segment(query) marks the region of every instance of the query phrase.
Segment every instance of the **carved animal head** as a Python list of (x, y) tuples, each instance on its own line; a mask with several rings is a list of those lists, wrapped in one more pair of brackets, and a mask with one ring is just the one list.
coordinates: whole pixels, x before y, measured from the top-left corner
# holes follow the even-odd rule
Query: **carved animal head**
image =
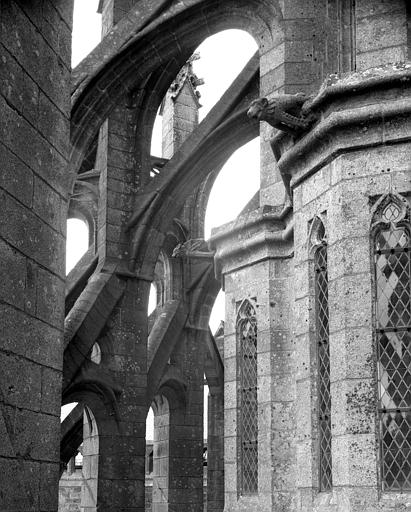
[(247, 112), (248, 117), (253, 118), (251, 119), (263, 120), (265, 116), (265, 113), (268, 107), (269, 103), (267, 98), (260, 98), (255, 100), (250, 104), (250, 105)]
[(178, 243), (178, 244), (174, 249), (172, 255), (173, 258), (180, 257), (184, 256), (186, 254), (186, 250), (183, 243)]

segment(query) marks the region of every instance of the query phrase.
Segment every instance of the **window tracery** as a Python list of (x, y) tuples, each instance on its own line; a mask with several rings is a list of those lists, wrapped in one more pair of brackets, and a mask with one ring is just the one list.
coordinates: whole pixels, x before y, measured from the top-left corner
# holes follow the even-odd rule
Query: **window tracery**
[(240, 354), (240, 407), (240, 467), (241, 493), (245, 495), (258, 493), (258, 413), (257, 390), (257, 322), (254, 308), (250, 301), (246, 300), (242, 304), (237, 315), (236, 328), (237, 338)]

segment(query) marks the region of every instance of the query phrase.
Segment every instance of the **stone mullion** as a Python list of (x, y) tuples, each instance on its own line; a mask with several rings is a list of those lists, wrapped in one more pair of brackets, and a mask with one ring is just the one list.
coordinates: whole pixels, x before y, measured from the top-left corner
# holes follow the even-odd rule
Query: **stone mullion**
[[(310, 502), (314, 493), (318, 492), (319, 482), (318, 419), (317, 408), (317, 345), (315, 337), (315, 292), (314, 269), (313, 261), (309, 257), (309, 247), (305, 244), (296, 246), (295, 255), (295, 300), (294, 304), (295, 318), (294, 330), (296, 343), (296, 463), (298, 468), (304, 468), (304, 471), (297, 471), (297, 486), (302, 499)], [(298, 211), (295, 215), (295, 223), (301, 223)]]
[(272, 505), (273, 509), (279, 508), (285, 511), (292, 511), (295, 492), (296, 469), (295, 464), (295, 400), (296, 396), (295, 381), (295, 346), (291, 332), (291, 304), (292, 296), (291, 292), (293, 279), (289, 276), (292, 268), (290, 262), (278, 260), (271, 260), (269, 279), (266, 287), (269, 291), (267, 308), (270, 320), (270, 344), (271, 408), (271, 459)]
[(252, 270), (258, 277), (258, 281), (252, 285), (257, 290), (266, 290), (266, 292), (256, 294), (258, 308), (256, 308), (258, 333), (257, 341), (258, 407), (258, 493), (258, 503), (262, 510), (270, 510), (275, 499), (272, 475), (272, 453), (273, 431), (274, 427), (272, 413), (274, 407), (273, 400), (274, 391), (272, 384), (272, 365), (274, 361), (273, 355), (272, 344), (270, 296), (268, 284), (270, 279), (270, 270), (271, 262), (253, 265)]
[[(227, 510), (231, 510), (237, 501), (238, 471), (237, 425), (238, 409), (237, 376), (238, 372), (236, 358), (236, 338), (234, 325), (235, 319), (235, 314), (231, 309), (235, 299), (234, 294), (226, 287), (225, 300), (225, 309), (226, 313), (224, 339), (224, 448), (225, 506)], [(231, 312), (230, 316), (227, 311)]]
[[(367, 198), (361, 191), (362, 187), (358, 183), (355, 189), (341, 183), (332, 192), (330, 209), (328, 214), (330, 246), (328, 250), (329, 285), (330, 347), (330, 374), (331, 390), (333, 485), (335, 492), (344, 487), (350, 501), (358, 495), (375, 494), (377, 485), (375, 401), (376, 395), (374, 364), (363, 365), (363, 361), (373, 361), (374, 353), (372, 341), (372, 288), (369, 240), (369, 226), (359, 214), (367, 211)], [(347, 240), (341, 241), (350, 226), (355, 226), (356, 236), (354, 246)], [(339, 204), (333, 202), (338, 195)], [(355, 210), (349, 205), (356, 205)]]
[(208, 397), (208, 424), (207, 457), (207, 512), (222, 512), (224, 508), (224, 396), (222, 391), (220, 392), (210, 393)]
[(122, 387), (122, 393), (117, 399), (115, 411), (98, 425), (100, 437), (99, 447), (98, 510), (104, 512), (125, 509), (131, 512), (143, 512), (145, 505), (145, 426), (147, 410), (146, 399), (146, 364), (147, 324), (144, 298), (148, 297), (149, 286), (147, 282), (140, 282), (129, 279), (126, 290), (109, 321), (110, 335), (113, 341), (113, 354), (109, 356), (107, 364), (114, 374), (116, 380)]

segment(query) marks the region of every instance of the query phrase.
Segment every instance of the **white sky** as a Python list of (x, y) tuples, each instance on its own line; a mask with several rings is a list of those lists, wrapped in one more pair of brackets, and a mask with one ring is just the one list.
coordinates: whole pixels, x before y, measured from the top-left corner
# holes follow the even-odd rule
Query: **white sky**
[[(237, 30), (228, 30), (211, 37), (202, 43), (197, 50), (202, 58), (194, 62), (195, 73), (205, 80), (205, 84), (199, 87), (201, 98), (200, 121), (205, 116), (231, 83), (257, 49), (255, 41), (245, 32)], [(232, 155), (220, 173), (211, 192), (205, 219), (205, 239), (210, 236), (211, 228), (233, 220), (239, 213), (259, 188), (259, 140), (255, 139)], [(74, 68), (99, 42), (101, 31), (101, 15), (96, 13), (98, 0), (75, 0), (73, 20), (72, 64)], [(68, 272), (87, 249), (88, 238), (87, 230), (81, 221), (73, 219), (68, 222), (67, 231), (67, 247), (66, 268)], [(219, 293), (210, 321), (211, 328), (214, 333), (224, 315), (224, 293)], [(153, 133), (152, 154), (161, 155), (161, 118), (156, 120)], [(147, 437), (153, 434), (148, 431)]]

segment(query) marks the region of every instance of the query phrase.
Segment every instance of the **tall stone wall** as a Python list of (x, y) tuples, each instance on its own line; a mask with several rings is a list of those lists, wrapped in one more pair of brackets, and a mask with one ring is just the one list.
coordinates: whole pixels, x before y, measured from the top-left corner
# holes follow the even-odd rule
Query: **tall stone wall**
[[(369, 117), (365, 131), (363, 125), (352, 124), (349, 133), (337, 130), (333, 137), (335, 146), (356, 147), (323, 166), (308, 178), (311, 167), (317, 159), (311, 151), (307, 152), (304, 172), (300, 163), (296, 170), (294, 195), (295, 241), (296, 322), (295, 329), (297, 352), (297, 464), (298, 510), (306, 512), (317, 509), (327, 511), (382, 511), (406, 509), (407, 494), (382, 492), (379, 445), (380, 441), (377, 413), (377, 349), (374, 334), (374, 275), (372, 251), (372, 222), (375, 202), (389, 192), (410, 196), (411, 188), (411, 145), (402, 138), (409, 130), (405, 118), (395, 116), (395, 101), (400, 101), (405, 92), (392, 87), (389, 101), (375, 91), (372, 102), (369, 97), (362, 98), (371, 113), (373, 105), (384, 104), (386, 119)], [(330, 340), (330, 367), (332, 458), (332, 490), (322, 491), (319, 482), (318, 386), (318, 357), (316, 353), (316, 330), (314, 274), (310, 236), (311, 226), (316, 217), (322, 219), (326, 232), (328, 260), (328, 297)], [(320, 150), (323, 159), (332, 149), (325, 143)], [(362, 103), (357, 97), (357, 107)]]
[[(217, 261), (221, 262), (225, 295), (224, 362), (224, 414), (225, 510), (232, 512), (248, 511), (295, 510), (294, 500), (296, 471), (295, 460), (295, 343), (292, 330), (293, 322), (293, 271), (291, 242), (278, 236), (283, 224), (279, 219), (279, 211), (268, 209), (259, 209), (241, 217), (237, 221), (214, 232), (212, 242), (217, 248)], [(244, 337), (241, 321), (241, 313), (243, 301), (248, 301), (254, 310), (256, 327), (256, 406), (255, 417), (242, 418), (243, 411), (247, 408), (248, 393), (252, 389), (244, 388), (242, 375), (249, 359), (244, 354), (243, 343), (247, 343), (249, 333)], [(253, 489), (246, 487), (250, 472), (243, 443), (247, 445), (250, 434), (249, 421), (256, 421), (251, 433), (256, 431), (257, 453), (253, 465), (257, 465), (256, 483)], [(262, 230), (265, 237), (260, 236)]]
[(5, 1), (0, 3), (0, 163), (0, 193), (2, 209), (0, 216), (0, 358), (0, 475), (0, 509), (18, 511), (36, 510), (53, 511), (57, 509), (57, 489), (59, 469), (60, 417), (65, 265), (64, 259), (68, 182), (67, 156), (69, 147), (70, 75), (72, 6), (71, 0), (32, 2)]
[[(409, 198), (411, 192), (409, 110), (409, 66), (407, 62), (407, 15), (405, 2), (284, 2), (282, 6), (283, 20), (261, 57), (261, 96), (273, 96), (282, 92), (312, 92), (311, 104), (317, 122), (309, 132), (291, 137), (275, 131), (268, 124), (262, 125), (262, 144), (260, 209), (239, 216), (236, 222), (213, 231), (211, 243), (216, 250), (217, 271), (221, 273), (226, 293), (226, 311), (224, 348), (225, 376), (225, 511), (260, 510), (346, 512), (404, 510), (409, 506), (405, 494), (382, 492), (378, 430), (376, 345), (373, 336), (373, 269), (370, 248), (373, 204), (390, 190)], [(317, 218), (325, 225), (328, 256), (328, 305), (330, 358), (332, 483), (327, 489), (320, 485), (319, 384), (320, 367), (316, 334), (318, 327), (313, 250), (310, 235)], [(242, 417), (242, 381), (241, 324), (236, 323), (243, 299), (252, 300), (257, 323), (258, 487), (244, 490), (241, 445), (248, 420)], [(281, 177), (291, 181), (290, 207), (274, 208), (285, 200)]]

